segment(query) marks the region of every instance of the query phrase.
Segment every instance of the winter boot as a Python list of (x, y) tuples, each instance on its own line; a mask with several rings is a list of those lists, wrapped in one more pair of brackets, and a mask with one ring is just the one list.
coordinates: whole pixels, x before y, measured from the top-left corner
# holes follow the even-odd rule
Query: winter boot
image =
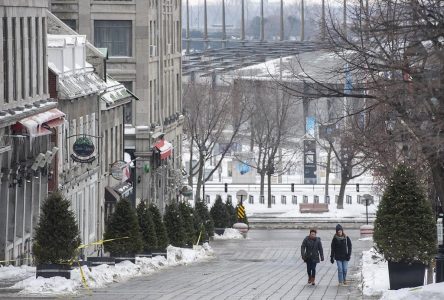
[(312, 276), (309, 276), (308, 280), (308, 284), (311, 284), (312, 282)]
[(311, 283), (313, 285), (315, 285), (315, 278), (313, 275)]

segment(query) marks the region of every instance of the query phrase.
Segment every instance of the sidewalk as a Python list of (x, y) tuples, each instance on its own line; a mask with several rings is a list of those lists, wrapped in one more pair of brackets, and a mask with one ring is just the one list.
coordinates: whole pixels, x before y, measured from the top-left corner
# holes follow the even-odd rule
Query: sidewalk
[(373, 299), (363, 297), (358, 287), (360, 280), (360, 261), (362, 250), (370, 248), (372, 242), (366, 241), (359, 241), (359, 231), (346, 229), (353, 242), (353, 253), (349, 267), (349, 287), (338, 286), (336, 266), (329, 262), (329, 248), (332, 235), (331, 230), (321, 230), (317, 232), (323, 241), (325, 260), (317, 266), (316, 286), (307, 285), (306, 266), (300, 258), (300, 245), (303, 239), (307, 234), (307, 230), (250, 230), (248, 240), (228, 240), (212, 242), (212, 246), (217, 255), (217, 259), (209, 262), (178, 268), (147, 277), (142, 277), (123, 283), (115, 284), (106, 289), (95, 290), (93, 296), (89, 298), (85, 293), (85, 299), (163, 299), (185, 299), (189, 300), (198, 299), (309, 299), (342, 300)]

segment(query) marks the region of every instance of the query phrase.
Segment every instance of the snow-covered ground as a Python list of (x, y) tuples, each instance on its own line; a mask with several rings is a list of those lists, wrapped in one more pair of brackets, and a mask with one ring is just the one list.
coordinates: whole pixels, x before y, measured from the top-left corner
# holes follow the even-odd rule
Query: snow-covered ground
[[(85, 265), (82, 269), (86, 283), (89, 288), (101, 288), (113, 282), (124, 281), (134, 277), (150, 274), (165, 268), (180, 265), (185, 265), (209, 259), (214, 255), (213, 250), (206, 242), (203, 246), (199, 246), (194, 249), (179, 248), (171, 246), (167, 248), (168, 255), (167, 259), (162, 256), (150, 258), (137, 258), (135, 264), (128, 261), (120, 262), (114, 266), (102, 265), (95, 267), (90, 271)], [(76, 294), (79, 289), (83, 287), (81, 271), (77, 268), (71, 271), (71, 279), (66, 279), (61, 277), (45, 278), (35, 278), (35, 268), (27, 269), (34, 272), (28, 272), (29, 277), (15, 284), (11, 289), (21, 289), (21, 294), (56, 295)], [(3, 272), (4, 268), (0, 269), (0, 276), (16, 277), (23, 273), (22, 267), (10, 267)]]
[(437, 283), (415, 288), (409, 288), (392, 291), (385, 291), (382, 297), (381, 300), (394, 300), (392, 299), (401, 300), (440, 300), (444, 299), (444, 282), (440, 282), (442, 283)]
[(363, 251), (362, 262), (362, 287), (364, 295), (369, 296), (378, 296), (390, 288), (389, 282), (388, 267), (387, 263), (381, 255), (373, 248), (367, 251)]
[(223, 235), (214, 234), (214, 240), (220, 240), (237, 239), (242, 239), (244, 238), (240, 232), (236, 229), (230, 228), (226, 228)]
[(10, 282), (21, 280), (29, 277), (35, 274), (36, 269), (37, 268), (24, 265), (19, 267), (9, 266), (4, 266), (0, 265), (0, 281), (12, 281)]
[(440, 283), (431, 284), (419, 287), (396, 290), (389, 290), (390, 286), (389, 282), (388, 265), (382, 256), (373, 248), (367, 251), (363, 251), (362, 266), (362, 287), (364, 295), (367, 296), (381, 297), (380, 300), (420, 300), (424, 299), (429, 300), (440, 300), (444, 299), (444, 282)]

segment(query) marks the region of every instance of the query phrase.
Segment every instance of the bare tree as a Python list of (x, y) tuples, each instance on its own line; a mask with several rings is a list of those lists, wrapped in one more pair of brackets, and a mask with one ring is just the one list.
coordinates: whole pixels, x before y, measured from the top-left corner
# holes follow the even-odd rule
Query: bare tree
[[(197, 176), (197, 182), (195, 194), (195, 199), (199, 198), (203, 180), (207, 181), (220, 166), (223, 160), (230, 151), (237, 138), (242, 125), (248, 118), (247, 112), (242, 96), (235, 95), (231, 85), (226, 85), (215, 87), (209, 82), (199, 83), (189, 83), (184, 86), (184, 90), (183, 99), (185, 111), (185, 132), (190, 144), (189, 149), (190, 157), (189, 168), (190, 172), (188, 177), (189, 185), (193, 185), (193, 178)], [(205, 163), (212, 160), (216, 161), (209, 173), (205, 175)], [(193, 166), (193, 157), (197, 155), (197, 165)], [(219, 146), (216, 153), (216, 146)], [(232, 100), (236, 97), (236, 101)]]
[[(336, 20), (332, 13), (326, 27), (329, 50), (344, 62), (334, 69), (326, 70), (329, 74), (344, 75), (344, 66), (348, 65), (353, 76), (354, 88), (350, 94), (345, 93), (343, 86), (336, 84), (305, 74), (305, 80), (312, 82), (311, 96), (316, 96), (358, 99), (366, 99), (367, 104), (364, 110), (372, 110), (378, 107), (379, 111), (387, 112), (385, 125), (393, 124), (398, 133), (388, 137), (384, 135), (378, 136), (383, 140), (388, 139), (390, 145), (398, 144), (399, 131), (403, 134), (402, 143), (407, 149), (416, 149), (422, 154), (417, 156), (424, 159), (433, 179), (434, 189), (444, 207), (444, 74), (444, 25), (443, 2), (439, 0), (378, 0), (372, 1), (356, 0), (350, 2), (347, 11), (347, 29), (344, 28), (342, 20)], [(378, 145), (382, 144), (377, 141), (378, 135), (371, 138)], [(300, 92), (288, 86), (292, 94)], [(360, 110), (348, 112), (351, 115), (358, 114)]]
[(271, 177), (275, 174), (280, 175), (286, 172), (294, 163), (296, 156), (300, 149), (299, 143), (297, 139), (294, 135), (294, 129), (299, 121), (292, 117), (292, 112), (295, 108), (298, 100), (283, 92), (275, 82), (267, 81), (257, 80), (253, 79), (244, 79), (240, 85), (244, 92), (248, 102), (250, 118), (248, 133), (250, 140), (250, 150), (253, 155), (253, 161), (242, 161), (247, 164), (256, 169), (260, 177), (260, 196), (264, 196), (265, 178), (267, 176), (268, 190), (268, 207), (271, 207)]

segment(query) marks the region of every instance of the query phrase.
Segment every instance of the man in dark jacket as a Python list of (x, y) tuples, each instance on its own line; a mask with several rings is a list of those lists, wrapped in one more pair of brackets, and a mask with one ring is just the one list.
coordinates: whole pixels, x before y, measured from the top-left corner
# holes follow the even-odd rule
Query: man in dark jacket
[(315, 285), (316, 264), (324, 260), (323, 250), (321, 240), (319, 237), (316, 237), (317, 231), (311, 228), (309, 236), (305, 237), (301, 246), (301, 256), (304, 261), (307, 265), (308, 280), (308, 284)]
[(330, 260), (333, 265), (335, 259), (337, 263), (338, 273), (338, 277), (339, 285), (347, 285), (346, 278), (348, 265), (348, 261), (350, 260), (352, 249), (352, 244), (350, 238), (346, 236), (341, 225), (339, 223), (336, 227), (336, 233), (332, 239), (331, 248), (331, 258)]

